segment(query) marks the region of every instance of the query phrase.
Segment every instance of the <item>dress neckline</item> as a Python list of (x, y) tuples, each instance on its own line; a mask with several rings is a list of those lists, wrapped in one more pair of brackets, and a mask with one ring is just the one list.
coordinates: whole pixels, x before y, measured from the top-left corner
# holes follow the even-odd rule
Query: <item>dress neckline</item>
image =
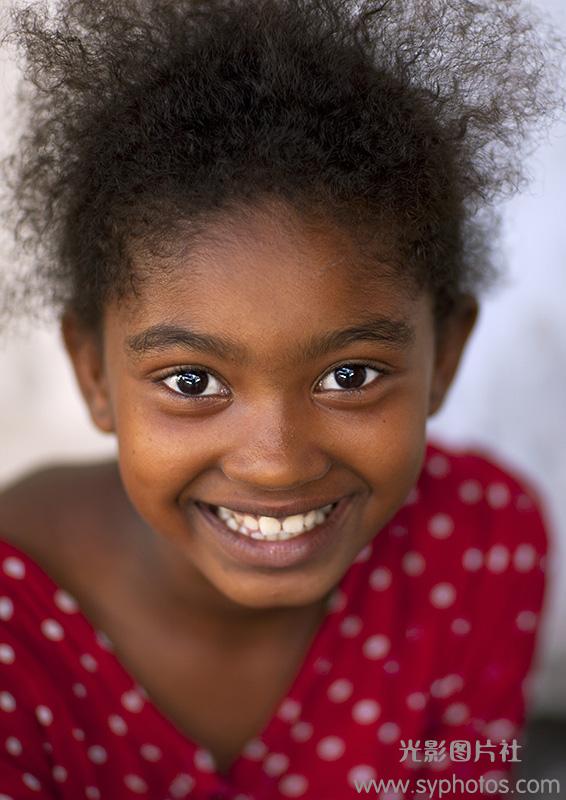
[[(310, 691), (316, 689), (317, 679), (321, 677), (314, 668), (316, 664), (330, 665), (328, 657), (331, 653), (332, 632), (335, 616), (346, 611), (346, 599), (349, 595), (349, 587), (356, 576), (358, 561), (353, 561), (328, 597), (325, 614), (312, 637), (301, 662), (288, 687), (276, 703), (269, 719), (262, 729), (248, 741), (248, 745), (259, 747), (267, 753), (287, 746), (287, 741), (281, 741), (281, 737), (289, 735), (289, 722), (296, 721), (279, 712), (286, 706), (290, 710), (298, 703), (302, 704)], [(58, 592), (65, 592), (78, 606), (72, 617), (79, 618), (84, 626), (88, 629), (97, 650), (102, 650), (125, 681), (143, 696), (145, 713), (153, 718), (158, 725), (165, 728), (179, 743), (181, 749), (188, 749), (191, 755), (200, 754), (202, 762), (213, 764), (212, 754), (194, 739), (184, 733), (154, 701), (148, 691), (122, 663), (114, 651), (113, 643), (103, 630), (94, 625), (70, 592), (55, 581), (41, 565), (24, 550), (3, 537), (0, 531), (0, 550), (2, 563), (9, 556), (19, 559), (37, 575), (53, 596)], [(231, 780), (246, 757), (246, 745), (226, 770), (220, 772), (208, 766), (206, 770), (213, 773), (219, 781), (229, 788)]]

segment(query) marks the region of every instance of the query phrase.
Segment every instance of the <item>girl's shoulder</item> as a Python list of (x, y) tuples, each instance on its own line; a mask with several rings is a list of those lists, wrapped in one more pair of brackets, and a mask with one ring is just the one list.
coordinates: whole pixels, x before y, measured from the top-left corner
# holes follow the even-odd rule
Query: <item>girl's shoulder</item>
[(73, 573), (78, 562), (96, 564), (95, 550), (104, 551), (103, 545), (112, 543), (112, 534), (127, 528), (128, 505), (119, 477), (116, 461), (100, 462), (56, 465), (41, 468), (24, 476), (0, 491), (0, 539), (13, 545), (25, 553), (59, 583), (66, 584)]

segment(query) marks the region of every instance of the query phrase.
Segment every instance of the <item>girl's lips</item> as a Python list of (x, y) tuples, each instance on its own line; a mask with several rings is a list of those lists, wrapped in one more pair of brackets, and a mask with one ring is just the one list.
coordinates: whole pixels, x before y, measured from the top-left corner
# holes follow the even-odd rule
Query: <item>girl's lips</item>
[(208, 536), (212, 533), (214, 539), (227, 555), (241, 563), (249, 566), (282, 568), (299, 565), (326, 547), (339, 536), (343, 519), (351, 507), (353, 499), (353, 494), (340, 499), (335, 507), (324, 521), (309, 531), (287, 540), (265, 541), (255, 539), (228, 528), (207, 505), (198, 501), (194, 504), (205, 524)]

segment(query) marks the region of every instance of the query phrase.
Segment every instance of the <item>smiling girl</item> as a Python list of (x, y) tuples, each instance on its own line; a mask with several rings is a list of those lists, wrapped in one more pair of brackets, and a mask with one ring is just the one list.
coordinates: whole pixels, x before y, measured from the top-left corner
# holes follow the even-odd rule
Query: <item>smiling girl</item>
[(43, 468), (5, 489), (0, 501), (0, 798), (264, 800), (340, 800), (356, 796), (363, 781), (408, 780), (382, 797), (412, 796), (425, 780), (446, 779), (444, 797), (472, 796), (479, 781), (495, 783), (516, 763), (527, 685), (543, 598), (546, 536), (532, 491), (478, 453), (450, 453), (426, 442), (426, 421), (443, 402), (477, 315), (476, 294), (487, 281), (494, 228), (485, 204), (516, 186), (525, 127), (556, 106), (551, 66), (543, 64), (542, 47), (551, 48), (524, 7), (514, 2), (385, 2), (338, 0), (61, 0), (50, 11), (38, 3), (14, 12), (12, 34), (25, 53), (30, 115), (18, 158), (8, 164), (22, 252), (34, 252), (33, 272), (9, 285), (5, 313), (46, 300), (60, 315), (64, 342), (94, 425), (118, 438), (119, 461)]

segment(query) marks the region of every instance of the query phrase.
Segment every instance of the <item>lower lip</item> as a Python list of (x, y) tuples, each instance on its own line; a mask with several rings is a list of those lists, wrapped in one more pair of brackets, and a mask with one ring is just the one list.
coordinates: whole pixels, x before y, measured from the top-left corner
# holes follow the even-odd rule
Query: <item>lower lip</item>
[(341, 499), (326, 519), (314, 528), (291, 539), (273, 541), (253, 539), (228, 528), (209, 507), (197, 502), (195, 506), (207, 524), (207, 532), (214, 535), (215, 540), (230, 557), (246, 565), (258, 567), (284, 568), (299, 565), (317, 555), (335, 541), (340, 534), (343, 520), (351, 506), (353, 495)]

